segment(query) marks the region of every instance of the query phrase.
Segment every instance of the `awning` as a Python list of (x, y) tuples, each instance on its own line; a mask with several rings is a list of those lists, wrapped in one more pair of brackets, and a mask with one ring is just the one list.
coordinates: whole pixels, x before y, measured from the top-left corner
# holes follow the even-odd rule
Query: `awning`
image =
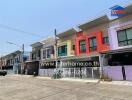
[(82, 56), (84, 55), (79, 56), (75, 56), (65, 57), (58, 58), (58, 60), (66, 61), (70, 60), (74, 60), (72, 61), (76, 60), (89, 61), (93, 59), (91, 58), (98, 57), (99, 57), (99, 53), (96, 53), (87, 55)]
[(126, 48), (114, 50), (111, 50), (106, 52), (100, 53), (103, 54), (110, 54), (123, 53), (132, 52), (132, 47), (130, 48)]
[(39, 60), (35, 60), (31, 61), (27, 61), (24, 63), (30, 63), (39, 62)]
[(52, 62), (57, 60), (55, 59), (44, 59), (46, 60), (41, 60), (40, 63), (42, 63), (45, 62), (43, 63), (48, 62)]

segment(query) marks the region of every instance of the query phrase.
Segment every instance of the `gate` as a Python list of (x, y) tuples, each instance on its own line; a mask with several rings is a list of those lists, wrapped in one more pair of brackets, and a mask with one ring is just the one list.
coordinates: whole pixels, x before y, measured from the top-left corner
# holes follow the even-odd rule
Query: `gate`
[(132, 65), (128, 65), (130, 66), (124, 66), (125, 70), (125, 74), (127, 82), (128, 81), (132, 81)]
[(125, 66), (104, 66), (103, 69), (103, 74), (109, 78), (113, 80), (122, 81), (123, 80), (132, 81), (132, 65), (126, 66), (128, 65), (123, 65)]
[(54, 73), (54, 68), (50, 69), (39, 69), (39, 75), (41, 76), (48, 77), (52, 77)]

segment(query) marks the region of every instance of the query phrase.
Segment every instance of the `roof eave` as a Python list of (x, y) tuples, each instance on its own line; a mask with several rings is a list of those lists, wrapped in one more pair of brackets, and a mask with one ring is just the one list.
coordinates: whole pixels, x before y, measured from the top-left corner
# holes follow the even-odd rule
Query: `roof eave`
[(42, 45), (42, 43), (40, 42), (36, 42), (30, 45), (33, 47), (43, 46)]
[(63, 37), (74, 34), (77, 32), (74, 28), (72, 28), (70, 29), (65, 31), (58, 34), (57, 33), (57, 37), (61, 38), (62, 37)]
[(101, 24), (109, 22), (109, 19), (107, 15), (102, 15), (104, 16), (101, 16), (92, 20), (78, 26), (80, 29), (84, 30), (89, 28), (94, 27)]

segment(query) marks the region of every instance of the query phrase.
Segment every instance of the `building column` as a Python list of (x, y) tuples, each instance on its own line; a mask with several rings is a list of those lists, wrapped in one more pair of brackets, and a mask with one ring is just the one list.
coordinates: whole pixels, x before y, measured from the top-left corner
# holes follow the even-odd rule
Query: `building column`
[(59, 68), (63, 68), (63, 61), (60, 61), (60, 64)]
[(100, 68), (100, 80), (102, 78), (103, 74), (103, 65), (104, 55), (103, 54), (99, 54), (99, 58)]

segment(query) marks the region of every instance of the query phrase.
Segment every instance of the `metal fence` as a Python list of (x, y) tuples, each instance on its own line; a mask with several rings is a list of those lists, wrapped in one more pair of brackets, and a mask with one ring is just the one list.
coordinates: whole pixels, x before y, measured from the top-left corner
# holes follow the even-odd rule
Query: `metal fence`
[(41, 76), (48, 77), (52, 77), (54, 73), (54, 69), (53, 68), (51, 69), (39, 69), (39, 75)]
[[(80, 78), (85, 79), (86, 78), (99, 79), (100, 77), (100, 67), (86, 67), (82, 68), (60, 68), (57, 70), (61, 70), (62, 73), (61, 74), (62, 77), (65, 78)], [(55, 69), (39, 69), (39, 74), (40, 76), (51, 77), (53, 76), (54, 72)]]
[(86, 67), (88, 68), (85, 67), (83, 68), (62, 68), (62, 73), (63, 71), (62, 76), (62, 77), (67, 78), (84, 78), (82, 79), (89, 78), (96, 79), (100, 78), (100, 68), (98, 67), (92, 68), (94, 67)]

